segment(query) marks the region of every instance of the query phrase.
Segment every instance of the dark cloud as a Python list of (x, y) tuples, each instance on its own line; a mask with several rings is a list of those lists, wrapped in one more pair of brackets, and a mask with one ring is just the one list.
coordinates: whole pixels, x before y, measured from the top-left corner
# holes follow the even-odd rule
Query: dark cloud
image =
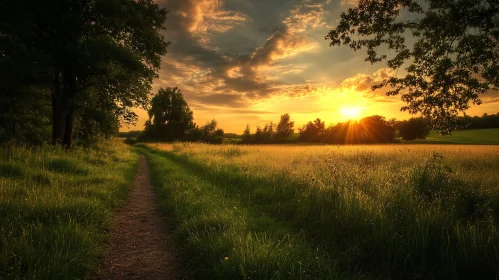
[(189, 106), (193, 109), (203, 111), (215, 111), (218, 113), (239, 114), (254, 114), (258, 115), (275, 114), (275, 112), (259, 110), (238, 109), (221, 109), (218, 107), (214, 107), (206, 106), (205, 104), (195, 103)]
[(217, 94), (197, 95), (192, 98), (195, 101), (203, 103), (201, 104), (216, 105), (223, 105), (238, 108), (247, 106), (247, 104), (243, 96), (239, 95), (223, 93), (222, 93)]
[[(171, 42), (159, 78), (161, 86), (179, 86), (189, 103), (193, 102), (206, 104), (212, 106), (223, 106), (241, 109), (261, 100), (274, 96), (286, 96), (292, 98), (307, 96), (317, 89), (311, 85), (300, 75), (305, 68), (303, 62), (291, 62), (302, 54), (318, 48), (318, 42), (310, 37), (310, 31), (323, 26), (324, 4), (329, 1), (309, 0), (284, 0), (280, 1), (236, 0), (156, 0), (159, 4), (169, 10), (165, 37)], [(323, 34), (319, 39), (323, 42)]]

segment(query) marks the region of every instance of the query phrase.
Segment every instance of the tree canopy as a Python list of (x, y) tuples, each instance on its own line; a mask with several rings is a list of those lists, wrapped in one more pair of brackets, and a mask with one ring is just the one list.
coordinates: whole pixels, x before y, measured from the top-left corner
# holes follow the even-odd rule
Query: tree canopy
[(276, 129), (275, 136), (279, 139), (285, 139), (293, 135), (294, 131), (294, 121), (291, 121), (290, 116), (287, 112), (286, 114), (281, 115), (280, 120), (276, 127)]
[[(85, 123), (77, 124), (81, 120), (85, 121), (90, 118), (98, 122), (102, 121), (108, 123), (100, 127), (109, 132), (108, 125), (118, 126), (120, 119), (131, 123), (137, 119), (131, 108), (147, 105), (152, 81), (157, 75), (160, 65), (161, 56), (166, 54), (167, 43), (159, 32), (164, 29), (167, 11), (158, 7), (153, 0), (89, 0), (85, 1), (63, 0), (36, 1), (32, 0), (21, 0), (17, 1), (5, 1), (0, 8), (0, 69), (18, 69), (19, 71), (0, 76), (0, 85), (7, 100), (12, 104), (32, 100), (50, 111), (50, 121), (52, 125), (52, 142), (71, 147), (74, 127), (88, 127)], [(22, 90), (28, 92), (25, 99), (17, 101), (14, 97)], [(23, 115), (22, 111), (16, 111), (14, 115)], [(109, 117), (102, 118), (103, 114)]]
[(396, 125), (398, 129), (398, 136), (407, 141), (407, 140), (424, 139), (428, 136), (430, 132), (430, 128), (427, 122), (424, 118), (412, 118), (408, 120), (401, 121)]
[(195, 125), (193, 121), (193, 114), (184, 98), (180, 89), (167, 87), (166, 89), (160, 88), (158, 92), (152, 99), (148, 113), (150, 118), (145, 127), (145, 136), (150, 137), (167, 140), (167, 141), (180, 140), (184, 138), (188, 132), (195, 128)]
[(367, 49), (366, 61), (373, 63), (385, 61), (388, 68), (396, 70), (402, 67), (406, 72), (400, 76), (394, 75), (373, 86), (373, 89), (389, 86), (388, 96), (399, 95), (406, 104), (401, 110), (414, 114), (419, 113), (432, 121), (432, 125), (443, 133), (447, 133), (456, 128), (456, 121), (459, 114), (467, 110), (471, 103), (478, 105), (482, 102), (479, 96), (499, 87), (499, 2), (492, 0), (361, 0), (357, 6), (341, 14), (341, 19), (337, 26), (326, 35), (326, 40), (330, 40), (330, 46), (346, 45), (354, 50)]

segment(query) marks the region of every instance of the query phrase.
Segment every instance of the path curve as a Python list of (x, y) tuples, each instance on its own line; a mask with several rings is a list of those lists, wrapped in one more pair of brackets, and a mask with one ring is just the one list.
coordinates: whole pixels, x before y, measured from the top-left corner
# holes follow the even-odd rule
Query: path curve
[(174, 254), (173, 238), (157, 208), (156, 195), (151, 184), (149, 167), (144, 155), (140, 155), (137, 173), (128, 201), (118, 213), (117, 218), (117, 224), (111, 232), (110, 244), (103, 264), (94, 279), (167, 279), (180, 279), (180, 263)]

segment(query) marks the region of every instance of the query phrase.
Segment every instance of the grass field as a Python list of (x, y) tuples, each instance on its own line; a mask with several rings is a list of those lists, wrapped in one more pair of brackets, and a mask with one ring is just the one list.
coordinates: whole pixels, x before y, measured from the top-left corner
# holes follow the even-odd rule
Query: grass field
[(499, 129), (481, 129), (477, 130), (463, 130), (453, 131), (451, 135), (439, 135), (437, 131), (433, 130), (428, 137), (424, 140), (420, 140), (408, 141), (407, 143), (434, 144), (486, 144), (499, 145)]
[(81, 279), (100, 264), (103, 254), (108, 230), (112, 222), (113, 210), (124, 202), (134, 175), (137, 155), (120, 141), (102, 143), (91, 149), (74, 148), (70, 152), (51, 146), (32, 148), (13, 146), (0, 147), (0, 279)]
[(159, 193), (162, 208), (175, 224), (179, 244), (190, 271), (195, 279), (456, 279), (496, 279), (499, 271), (499, 146), (419, 145), (347, 146), (221, 146), (198, 144), (149, 144), (139, 148), (149, 158), (153, 178)]

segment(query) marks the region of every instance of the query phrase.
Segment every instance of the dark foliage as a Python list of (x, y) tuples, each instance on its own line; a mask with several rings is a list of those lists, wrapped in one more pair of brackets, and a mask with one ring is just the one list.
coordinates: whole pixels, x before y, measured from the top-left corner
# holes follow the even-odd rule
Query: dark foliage
[(195, 125), (193, 121), (193, 114), (183, 96), (182, 92), (177, 87), (173, 88), (169, 87), (165, 89), (161, 88), (156, 95), (152, 98), (150, 108), (148, 112), (150, 118), (145, 125), (144, 137), (167, 141), (179, 141), (184, 139), (189, 132), (195, 128)]
[(458, 121), (461, 130), (470, 129), (484, 129), (499, 128), (499, 113), (493, 114), (488, 114), (486, 113), (481, 116), (483, 117), (477, 116), (464, 116), (459, 118)]
[(152, 98), (149, 111), (148, 111), (150, 119), (146, 121), (144, 133), (140, 135), (140, 140), (151, 141), (162, 141), (171, 142), (178, 141), (201, 142), (213, 144), (222, 144), (224, 137), (224, 131), (216, 126), (218, 125), (217, 120), (213, 120), (200, 127), (193, 122), (193, 114), (183, 96), (181, 90), (176, 87), (172, 88), (158, 89), (158, 94)]
[(245, 129), (241, 140), (241, 144), (257, 144), (280, 143), (285, 143), (296, 142), (296, 139), (292, 138), (294, 131), (294, 121), (291, 121), (290, 115), (288, 113), (281, 115), (280, 120), (277, 126), (272, 122), (266, 124), (262, 130), (258, 125), (255, 132), (255, 133), (251, 135), (250, 127), (248, 124)]
[(166, 53), (167, 44), (160, 33), (164, 26), (167, 13), (151, 0), (132, 1), (128, 0), (99, 0), (79, 1), (71, 0), (55, 1), (20, 0), (16, 1), (3, 1), (0, 7), (0, 101), (0, 136), (1, 140), (18, 139), (33, 143), (50, 142), (70, 147), (75, 138), (85, 141), (91, 138), (116, 134), (120, 121), (133, 122), (137, 119), (132, 108), (146, 105), (152, 81), (160, 67), (160, 57)]
[(396, 125), (398, 130), (398, 136), (405, 140), (425, 139), (429, 134), (431, 129), (429, 125), (428, 121), (423, 118), (411, 118), (411, 119), (398, 122)]
[(366, 117), (359, 121), (350, 120), (346, 122), (337, 123), (336, 125), (325, 128), (325, 123), (318, 119), (313, 122), (310, 122), (300, 130), (300, 141), (309, 142), (317, 142), (337, 144), (357, 144), (384, 143), (393, 142), (395, 137), (395, 130), (392, 124), (383, 117), (375, 115), (375, 116)]
[(401, 109), (413, 114), (420, 113), (432, 122), (432, 126), (445, 134), (456, 128), (458, 115), (469, 108), (471, 103), (478, 105), (482, 102), (479, 96), (499, 87), (499, 47), (499, 5), (497, 1), (487, 0), (454, 0), (450, 1), (434, 0), (361, 0), (357, 6), (341, 14), (341, 19), (334, 29), (326, 36), (326, 40), (330, 40), (330, 45), (346, 45), (354, 50), (367, 49), (366, 61), (373, 63), (385, 61), (388, 67), (395, 70), (401, 68), (405, 69), (405, 76), (391, 76), (372, 88), (390, 87), (386, 95), (400, 95), (402, 100), (408, 104)]

